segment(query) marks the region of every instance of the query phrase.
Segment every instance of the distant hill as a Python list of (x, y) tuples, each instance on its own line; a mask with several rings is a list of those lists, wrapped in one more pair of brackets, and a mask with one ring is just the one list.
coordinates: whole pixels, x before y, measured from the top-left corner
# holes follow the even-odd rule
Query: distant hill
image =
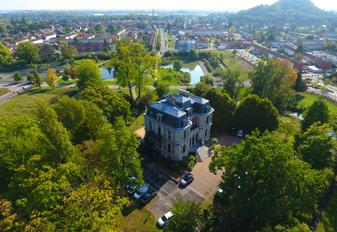
[(308, 25), (321, 25), (325, 24), (337, 26), (337, 14), (335, 13), (325, 11), (317, 7), (309, 0), (281, 0), (271, 5), (262, 5), (230, 15), (229, 18), (232, 22), (250, 24), (285, 24), (285, 23), (301, 25), (303, 26)]

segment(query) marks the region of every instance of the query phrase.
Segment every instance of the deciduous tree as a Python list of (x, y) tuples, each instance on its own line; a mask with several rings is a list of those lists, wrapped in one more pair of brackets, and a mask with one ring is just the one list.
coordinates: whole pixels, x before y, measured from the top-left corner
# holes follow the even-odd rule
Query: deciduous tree
[(239, 71), (234, 71), (230, 69), (227, 69), (224, 73), (222, 77), (223, 79), (223, 86), (224, 90), (228, 93), (231, 98), (236, 99), (239, 93), (240, 85), (241, 84), (239, 79), (240, 73)]
[(80, 97), (82, 99), (93, 103), (99, 107), (103, 112), (108, 121), (113, 124), (118, 117), (122, 117), (127, 123), (130, 122), (130, 118), (131, 114), (129, 102), (122, 97), (115, 93), (107, 87), (100, 88), (88, 87), (81, 92)]
[(305, 130), (310, 127), (313, 123), (318, 122), (322, 124), (325, 123), (327, 123), (329, 119), (329, 110), (327, 104), (322, 100), (316, 100), (304, 113), (304, 119), (302, 122), (302, 129)]
[(263, 98), (269, 98), (272, 102), (275, 107), (281, 112), (285, 111), (288, 108), (294, 103), (294, 92), (292, 89), (294, 83), (293, 76), (293, 69), (286, 65), (281, 62), (264, 58), (260, 62), (257, 67), (250, 75), (252, 82), (253, 93)]
[(49, 68), (47, 74), (46, 81), (50, 88), (54, 89), (56, 85), (57, 80), (58, 80), (55, 69), (51, 68)]
[(234, 116), (235, 124), (237, 128), (245, 130), (246, 134), (256, 129), (263, 131), (267, 130), (272, 131), (278, 128), (279, 122), (279, 114), (277, 110), (273, 105), (269, 99), (262, 99), (255, 95), (250, 95), (243, 100), (239, 105), (236, 111)]
[(230, 130), (232, 126), (233, 118), (236, 106), (235, 102), (231, 99), (229, 95), (223, 91), (218, 89), (213, 88), (208, 91), (201, 96), (209, 100), (210, 104), (214, 109), (215, 111), (213, 115), (213, 119), (214, 127), (215, 128), (219, 130)]
[(92, 60), (82, 60), (79, 64), (76, 69), (78, 80), (77, 84), (80, 89), (81, 90), (86, 89), (84, 88), (91, 87), (98, 88), (103, 86), (103, 82), (101, 78), (100, 71), (98, 65)]
[(102, 159), (107, 164), (106, 169), (108, 176), (112, 179), (114, 183), (119, 183), (121, 187), (129, 184), (131, 175), (135, 177), (137, 182), (140, 183), (142, 182), (142, 172), (139, 154), (137, 150), (140, 144), (138, 140), (134, 134), (126, 127), (122, 119), (118, 119), (115, 123), (113, 128), (107, 126), (102, 129), (99, 135), (99, 142), (98, 153)]
[(164, 227), (164, 231), (167, 232), (176, 232), (174, 231), (189, 232), (198, 231), (198, 227), (200, 226), (201, 222), (202, 211), (201, 208), (200, 204), (196, 203), (192, 201), (184, 202), (180, 201), (176, 201), (173, 205), (172, 212), (174, 216), (171, 218), (166, 227)]
[(297, 151), (304, 161), (308, 162), (314, 168), (319, 169), (330, 168), (334, 168), (336, 164), (336, 143), (333, 138), (333, 130), (325, 124), (321, 125), (315, 123), (309, 127), (304, 133), (297, 136), (295, 146)]
[(251, 135), (246, 137), (245, 141), (240, 144), (233, 147), (220, 147), (216, 150), (210, 167), (212, 171), (221, 170), (225, 170), (222, 177), (223, 181), (221, 186), (224, 191), (224, 198), (228, 207), (227, 213), (223, 212), (227, 215), (227, 221), (222, 222), (229, 226), (229, 231), (259, 231), (268, 226), (272, 228), (278, 225), (290, 225), (296, 218), (300, 222), (305, 222), (306, 218), (310, 217), (316, 208), (322, 194), (330, 183), (332, 176), (332, 172), (328, 175), (317, 170), (311, 169), (309, 164), (297, 158), (294, 152), (291, 144), (284, 143), (271, 134), (267, 133), (261, 135), (255, 132)]
[(0, 67), (6, 66), (12, 63), (13, 61), (13, 59), (9, 48), (7, 48), (4, 44), (0, 42)]
[(37, 115), (41, 131), (46, 135), (51, 146), (51, 150), (49, 153), (50, 159), (56, 162), (64, 162), (73, 157), (76, 153), (76, 148), (72, 145), (70, 136), (68, 131), (63, 127), (62, 123), (58, 121), (57, 113), (49, 106), (45, 102), (39, 101), (37, 109)]
[(39, 49), (36, 45), (29, 41), (29, 42), (20, 43), (17, 47), (16, 53), (16, 57), (17, 55), (19, 61), (26, 64), (30, 64), (37, 63), (39, 60)]

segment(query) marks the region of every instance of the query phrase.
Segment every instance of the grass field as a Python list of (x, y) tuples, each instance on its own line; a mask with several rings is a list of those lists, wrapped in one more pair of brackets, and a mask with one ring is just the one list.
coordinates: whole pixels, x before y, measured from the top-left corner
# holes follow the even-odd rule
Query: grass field
[(326, 102), (327, 105), (330, 111), (331, 116), (333, 117), (337, 117), (337, 104), (335, 104), (328, 100), (317, 95), (309, 93), (299, 93), (301, 94), (297, 94), (296, 99), (297, 102), (299, 107), (303, 109), (305, 109), (310, 106), (313, 102), (319, 99), (321, 99)]
[(236, 70), (240, 71), (240, 80), (242, 80), (243, 81), (248, 79), (248, 74), (253, 70), (253, 66), (252, 66), (246, 62), (238, 56), (232, 54), (231, 52), (226, 51), (222, 53), (224, 56), (224, 63), (229, 69)]
[(0, 105), (0, 119), (6, 118), (7, 117), (25, 115), (33, 116), (37, 101), (38, 100), (49, 102), (51, 101), (51, 99), (61, 94), (65, 91), (63, 88), (58, 88), (52, 91), (48, 89), (33, 89), (21, 95), (15, 97), (4, 103)]
[[(156, 224), (156, 220), (149, 210), (136, 204), (136, 206), (128, 208), (122, 211), (122, 214), (117, 218), (117, 222), (119, 227), (122, 231), (127, 231), (148, 232), (157, 232), (162, 231), (157, 228)], [(155, 199), (150, 202), (155, 202), (156, 198)]]

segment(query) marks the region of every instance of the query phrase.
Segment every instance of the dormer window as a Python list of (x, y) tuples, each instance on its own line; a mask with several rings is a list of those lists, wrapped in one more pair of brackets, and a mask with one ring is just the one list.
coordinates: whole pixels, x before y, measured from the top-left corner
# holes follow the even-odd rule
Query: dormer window
[(162, 122), (162, 114), (158, 113), (157, 114), (157, 121)]

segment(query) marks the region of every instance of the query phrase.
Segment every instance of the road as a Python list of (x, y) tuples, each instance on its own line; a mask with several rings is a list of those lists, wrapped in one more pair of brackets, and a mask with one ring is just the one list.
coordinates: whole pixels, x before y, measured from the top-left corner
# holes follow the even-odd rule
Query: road
[(161, 47), (159, 52), (160, 56), (164, 56), (165, 52), (169, 50), (168, 45), (168, 36), (167, 32), (166, 32), (162, 29), (158, 29), (160, 30), (161, 38)]
[(9, 93), (6, 94), (2, 96), (0, 96), (0, 104), (7, 102), (10, 99), (16, 96), (22, 92), (26, 89), (28, 89), (32, 87), (32, 85), (27, 83), (22, 83), (24, 84), (0, 84), (0, 88), (5, 88), (9, 90)]

